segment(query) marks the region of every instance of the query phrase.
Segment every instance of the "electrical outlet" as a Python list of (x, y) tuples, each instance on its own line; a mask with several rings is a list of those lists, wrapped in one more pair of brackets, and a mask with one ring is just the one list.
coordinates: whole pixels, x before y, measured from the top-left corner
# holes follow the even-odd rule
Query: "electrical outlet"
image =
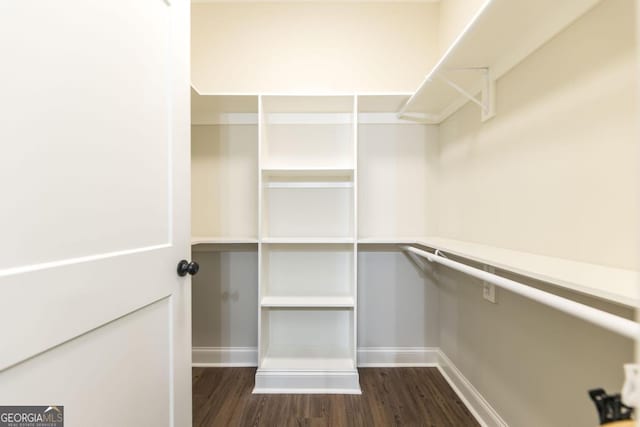
[(484, 282), (483, 285), (483, 297), (484, 299), (489, 301), (492, 303), (496, 303), (495, 296), (495, 285)]
[[(485, 281), (483, 281), (483, 298), (488, 301), (495, 304), (496, 302), (496, 292), (495, 285)], [(484, 265), (484, 270), (490, 273), (494, 273), (495, 269), (491, 266)]]

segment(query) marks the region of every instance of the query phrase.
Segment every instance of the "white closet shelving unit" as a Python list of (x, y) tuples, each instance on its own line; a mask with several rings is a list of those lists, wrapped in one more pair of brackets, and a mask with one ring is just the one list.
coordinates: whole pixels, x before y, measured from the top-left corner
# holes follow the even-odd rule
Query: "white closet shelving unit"
[(259, 177), (259, 361), (254, 393), (288, 393), (295, 392), (318, 393), (360, 393), (356, 361), (356, 274), (357, 268), (356, 225), (356, 101), (354, 96), (262, 96), (260, 100)]

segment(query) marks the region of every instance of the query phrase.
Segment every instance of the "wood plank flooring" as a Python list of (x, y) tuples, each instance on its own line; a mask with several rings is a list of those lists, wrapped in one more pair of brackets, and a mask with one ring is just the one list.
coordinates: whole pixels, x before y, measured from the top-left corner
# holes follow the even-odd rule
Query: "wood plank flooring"
[(193, 368), (193, 426), (234, 426), (407, 426), (462, 427), (479, 425), (436, 368), (373, 368), (359, 369), (362, 395), (255, 395), (251, 394), (254, 383), (255, 368)]

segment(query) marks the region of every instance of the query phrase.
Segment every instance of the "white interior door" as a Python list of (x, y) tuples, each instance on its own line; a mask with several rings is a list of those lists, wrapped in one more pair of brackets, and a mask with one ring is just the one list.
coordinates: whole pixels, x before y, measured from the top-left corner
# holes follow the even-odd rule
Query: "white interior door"
[(66, 426), (186, 426), (191, 424), (190, 327), (190, 280), (175, 273), (178, 260), (189, 257), (189, 0), (19, 0), (0, 3), (0, 405), (63, 405)]

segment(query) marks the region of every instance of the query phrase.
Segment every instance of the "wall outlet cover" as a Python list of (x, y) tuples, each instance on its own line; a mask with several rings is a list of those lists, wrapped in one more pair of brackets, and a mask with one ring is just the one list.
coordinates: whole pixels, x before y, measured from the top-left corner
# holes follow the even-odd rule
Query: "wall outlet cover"
[[(485, 281), (483, 281), (483, 298), (488, 301), (495, 304), (496, 302), (496, 292), (495, 285)], [(484, 266), (484, 270), (490, 273), (494, 273), (495, 271), (494, 267), (490, 266)]]

